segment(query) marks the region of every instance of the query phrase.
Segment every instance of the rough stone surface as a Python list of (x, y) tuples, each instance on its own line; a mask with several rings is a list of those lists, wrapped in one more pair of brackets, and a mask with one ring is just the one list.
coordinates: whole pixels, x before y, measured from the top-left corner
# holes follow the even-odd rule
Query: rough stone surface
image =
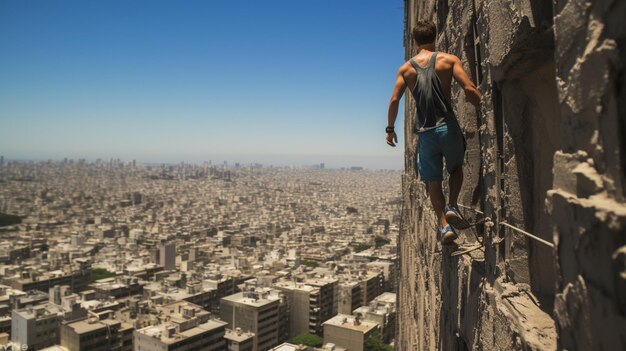
[[(626, 1), (616, 0), (419, 0), (405, 0), (405, 45), (407, 59), (416, 53), (409, 32), (418, 19), (433, 19), (438, 25), (437, 49), (458, 55), (483, 95), (483, 103), (478, 111), (466, 102), (459, 87), (453, 88), (453, 104), (467, 139), (465, 181), (459, 203), (476, 209), (492, 220), (493, 225), (481, 225), (461, 232), (457, 247), (443, 247), (436, 241), (436, 221), (422, 183), (415, 171), (417, 136), (412, 133), (415, 109), (410, 94), (405, 95), (405, 173), (403, 179), (403, 220), (399, 243), (400, 263), (398, 285), (399, 313), (396, 343), (397, 350), (626, 350), (626, 79), (626, 21)], [(505, 222), (554, 244), (553, 248), (500, 224)], [(479, 221), (484, 215), (470, 210), (463, 210), (468, 218)], [(452, 256), (453, 251), (479, 246), (483, 247), (459, 256)]]

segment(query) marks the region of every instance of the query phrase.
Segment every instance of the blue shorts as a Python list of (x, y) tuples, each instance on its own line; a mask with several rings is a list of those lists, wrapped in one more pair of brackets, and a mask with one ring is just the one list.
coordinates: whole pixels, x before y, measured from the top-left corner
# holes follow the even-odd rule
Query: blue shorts
[(450, 123), (450, 125), (446, 124), (430, 130), (419, 133), (417, 167), (421, 179), (426, 182), (431, 181), (443, 181), (443, 158), (445, 158), (446, 166), (449, 173), (451, 173), (463, 165), (465, 150), (465, 140), (462, 132), (457, 123)]

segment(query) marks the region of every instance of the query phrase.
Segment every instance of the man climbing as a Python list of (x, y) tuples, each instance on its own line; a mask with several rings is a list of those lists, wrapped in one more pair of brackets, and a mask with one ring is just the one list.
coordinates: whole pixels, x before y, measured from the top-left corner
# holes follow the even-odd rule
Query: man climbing
[[(417, 54), (399, 68), (388, 110), (388, 121), (386, 141), (388, 145), (395, 147), (397, 140), (394, 126), (398, 111), (399, 101), (408, 86), (416, 102), (417, 115), (415, 119), (414, 131), (418, 134), (418, 148), (417, 169), (422, 180), (426, 183), (429, 196), (440, 225), (439, 233), (442, 244), (450, 244), (458, 237), (453, 229), (463, 229), (469, 226), (458, 210), (457, 201), (463, 180), (463, 165), (465, 149), (465, 140), (451, 105), (451, 84), (453, 78), (463, 88), (467, 101), (478, 107), (481, 100), (481, 95), (464, 70), (460, 59), (454, 55), (435, 51), (436, 25), (431, 21), (418, 21), (412, 32), (414, 42), (418, 50)], [(443, 172), (443, 161), (444, 157), (449, 175), (449, 201), (447, 206), (442, 190)]]

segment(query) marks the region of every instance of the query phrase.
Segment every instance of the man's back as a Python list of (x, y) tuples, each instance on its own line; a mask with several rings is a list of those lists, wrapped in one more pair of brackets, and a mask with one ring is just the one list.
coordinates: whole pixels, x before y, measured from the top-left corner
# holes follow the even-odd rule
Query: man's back
[[(438, 52), (435, 63), (435, 71), (441, 83), (441, 87), (444, 94), (449, 103), (451, 99), (451, 84), (454, 73), (454, 66), (458, 59), (456, 56), (441, 52)], [(402, 75), (406, 83), (407, 86), (412, 92), (416, 85), (418, 72), (408, 60), (400, 69)], [(426, 68), (434, 52), (426, 50), (422, 50), (411, 59), (422, 68)]]
[[(415, 126), (414, 131), (424, 131), (433, 126), (440, 125), (442, 118), (448, 122), (453, 115), (451, 97), (451, 85), (453, 77), (465, 93), (466, 100), (475, 106), (479, 106), (481, 96), (465, 71), (459, 58), (451, 54), (440, 52), (435, 56), (435, 62), (430, 62), (435, 50), (436, 26), (432, 21), (419, 21), (413, 31), (413, 38), (418, 49), (418, 54), (402, 65), (398, 71), (388, 111), (387, 143), (391, 146), (396, 146), (397, 136), (393, 128), (397, 116), (399, 101), (408, 88), (414, 96), (418, 110), (421, 122)], [(426, 119), (426, 117), (435, 118), (435, 122)]]

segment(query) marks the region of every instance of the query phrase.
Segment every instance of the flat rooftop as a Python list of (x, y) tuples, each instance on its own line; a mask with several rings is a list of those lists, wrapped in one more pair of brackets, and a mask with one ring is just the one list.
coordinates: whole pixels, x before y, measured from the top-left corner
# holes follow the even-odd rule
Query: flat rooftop
[(84, 320), (68, 324), (68, 327), (72, 328), (77, 334), (82, 334), (91, 332), (117, 324), (122, 324), (118, 321), (113, 319), (107, 319), (95, 321), (91, 323), (87, 320)]
[(167, 331), (168, 327), (175, 327), (175, 325), (170, 323), (157, 325), (158, 326), (151, 326), (135, 331), (137, 332), (160, 340), (164, 344), (169, 345), (194, 336), (211, 331), (218, 328), (227, 326), (226, 322), (215, 320), (209, 320), (209, 321), (179, 333), (175, 332), (171, 338), (167, 336)]
[(302, 283), (290, 281), (281, 281), (283, 282), (278, 282), (274, 284), (277, 287), (289, 289), (294, 290), (300, 290), (309, 292), (311, 291), (318, 290), (318, 288), (312, 286), (305, 283)]
[(385, 292), (375, 298), (374, 300), (378, 302), (383, 302), (383, 303), (387, 302), (388, 303), (396, 303), (396, 294), (394, 293), (389, 292)]
[(23, 318), (28, 320), (29, 319), (38, 319), (49, 318), (54, 316), (58, 316), (60, 312), (57, 306), (52, 307), (48, 305), (36, 305), (38, 306), (29, 307), (17, 310), (13, 310), (12, 312), (19, 315)]
[(264, 298), (255, 299), (251, 297), (244, 297), (243, 293), (240, 292), (223, 298), (221, 299), (228, 301), (247, 305), (256, 307), (260, 307), (265, 306), (280, 300), (280, 298), (276, 296), (269, 295)]
[(339, 314), (334, 317), (330, 319), (323, 323), (324, 326), (329, 325), (343, 328), (358, 331), (365, 333), (369, 331), (374, 328), (378, 327), (378, 323), (361, 319), (359, 325), (355, 324), (355, 317), (351, 315)]
[(239, 335), (236, 331), (228, 329), (227, 329), (225, 334), (225, 338), (229, 340), (235, 341), (239, 343), (243, 342), (247, 340), (250, 340), (254, 338), (255, 334), (251, 332), (243, 332)]
[(288, 343), (284, 343), (271, 349), (271, 351), (297, 351), (304, 350), (302, 347)]

